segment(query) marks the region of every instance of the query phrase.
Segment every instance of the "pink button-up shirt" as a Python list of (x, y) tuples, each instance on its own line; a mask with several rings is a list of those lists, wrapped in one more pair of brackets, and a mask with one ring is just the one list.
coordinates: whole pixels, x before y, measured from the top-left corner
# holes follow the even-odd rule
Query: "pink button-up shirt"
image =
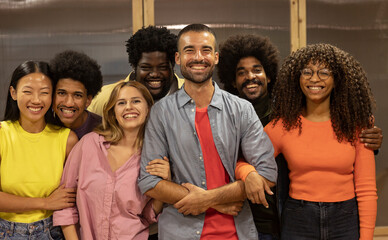
[(148, 228), (149, 224), (156, 221), (155, 215), (152, 206), (152, 201), (141, 193), (137, 185), (137, 179), (139, 174), (140, 162), (140, 151), (129, 158), (126, 163), (114, 172), (111, 169), (107, 157), (107, 150), (111, 145), (101, 136), (93, 132), (84, 136), (76, 145), (71, 152), (67, 160), (63, 174), (61, 184), (65, 183), (67, 187), (77, 187), (77, 207), (69, 208), (54, 212), (54, 225), (70, 225), (80, 223), (80, 229), (81, 239), (90, 240), (127, 239), (146, 240), (148, 237)]

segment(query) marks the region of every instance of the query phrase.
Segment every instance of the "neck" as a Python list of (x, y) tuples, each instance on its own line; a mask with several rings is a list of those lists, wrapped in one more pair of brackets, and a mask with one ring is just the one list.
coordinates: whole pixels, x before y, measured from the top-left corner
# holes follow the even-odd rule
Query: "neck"
[(65, 123), (65, 127), (69, 128), (73, 130), (77, 129), (83, 125), (87, 120), (88, 116), (88, 113), (85, 109), (85, 111), (83, 111), (82, 115), (71, 124), (67, 124), (67, 126)]
[(139, 130), (124, 130), (123, 132), (123, 136), (121, 140), (116, 144), (120, 146), (125, 146), (133, 150), (136, 150), (137, 146), (136, 147), (136, 142)]
[(196, 105), (198, 108), (202, 108), (206, 107), (210, 104), (215, 88), (212, 82), (212, 78), (207, 81), (199, 84), (200, 83), (195, 83), (188, 80), (185, 80), (185, 82), (184, 89), (189, 96), (194, 100)]
[(304, 117), (310, 121), (319, 122), (330, 120), (330, 101), (324, 101), (326, 102), (316, 104), (316, 103), (308, 101), (306, 104), (306, 108), (303, 114)]
[(30, 133), (38, 133), (43, 131), (46, 125), (44, 118), (36, 122), (32, 122), (22, 118), (19, 118), (19, 123), (22, 128), (26, 131)]

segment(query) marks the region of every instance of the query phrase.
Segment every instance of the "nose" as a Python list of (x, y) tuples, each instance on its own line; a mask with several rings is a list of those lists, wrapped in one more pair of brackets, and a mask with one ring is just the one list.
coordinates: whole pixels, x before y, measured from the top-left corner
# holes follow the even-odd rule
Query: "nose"
[(127, 110), (132, 108), (132, 102), (131, 101), (127, 101), (126, 105), (125, 106), (126, 111)]
[(247, 79), (251, 80), (255, 78), (255, 74), (251, 71), (248, 71), (247, 75)]
[(74, 101), (73, 97), (68, 94), (65, 99), (65, 105), (69, 107), (73, 106), (74, 105)]
[(199, 50), (197, 51), (196, 52), (194, 56), (194, 60), (195, 59), (198, 61), (200, 61), (204, 59), (201, 51)]
[(313, 74), (310, 79), (311, 82), (319, 82), (320, 80), (319, 75), (318, 77), (318, 72), (316, 71), (314, 71)]
[(31, 102), (35, 104), (39, 104), (41, 101), (40, 97), (38, 93), (34, 93), (36, 94), (33, 94), (33, 97)]
[(158, 67), (153, 67), (151, 70), (150, 74), (149, 72), (150, 77), (158, 77), (160, 72), (159, 71)]

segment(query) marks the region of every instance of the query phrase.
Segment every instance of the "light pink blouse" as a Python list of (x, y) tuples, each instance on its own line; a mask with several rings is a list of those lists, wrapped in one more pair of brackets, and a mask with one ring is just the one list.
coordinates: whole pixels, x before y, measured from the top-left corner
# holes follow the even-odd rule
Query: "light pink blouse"
[(146, 240), (148, 237), (148, 228), (149, 224), (156, 221), (155, 215), (152, 206), (152, 201), (141, 193), (137, 185), (137, 179), (139, 174), (140, 162), (140, 151), (129, 158), (126, 163), (114, 172), (110, 168), (107, 157), (107, 150), (111, 145), (101, 136), (93, 132), (84, 136), (76, 145), (71, 152), (67, 160), (63, 174), (61, 184), (65, 183), (67, 187), (77, 187), (77, 207), (69, 208), (54, 212), (54, 225), (70, 225), (79, 223), (81, 239), (107, 240), (110, 239), (126, 239)]

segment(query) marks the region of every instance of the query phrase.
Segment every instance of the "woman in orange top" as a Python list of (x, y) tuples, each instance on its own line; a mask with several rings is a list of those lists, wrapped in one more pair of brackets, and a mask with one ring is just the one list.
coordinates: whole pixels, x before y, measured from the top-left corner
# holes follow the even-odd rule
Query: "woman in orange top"
[[(290, 55), (283, 64), (274, 89), (272, 121), (264, 128), (274, 145), (275, 155), (282, 153), (288, 162), (290, 182), (289, 198), (286, 202), (282, 214), (282, 225), (281, 240), (294, 239), (373, 239), (377, 206), (377, 200), (375, 176), (375, 165), (373, 152), (360, 143), (358, 135), (362, 130), (373, 126), (372, 109), (374, 102), (365, 73), (358, 62), (347, 53), (329, 44), (314, 44), (298, 50)], [(248, 194), (253, 183), (246, 179), (246, 186)]]

